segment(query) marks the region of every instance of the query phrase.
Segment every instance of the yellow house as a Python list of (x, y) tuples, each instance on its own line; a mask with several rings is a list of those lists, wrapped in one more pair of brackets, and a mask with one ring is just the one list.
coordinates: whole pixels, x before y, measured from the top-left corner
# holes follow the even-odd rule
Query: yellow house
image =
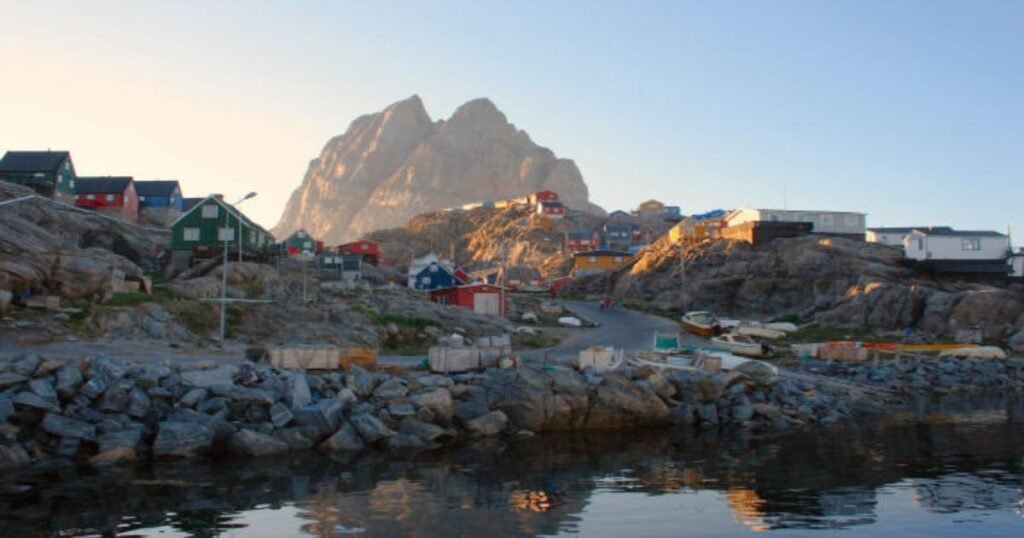
[(576, 276), (580, 276), (593, 273), (617, 269), (623, 266), (631, 260), (632, 256), (629, 252), (614, 250), (593, 250), (595, 251), (578, 252), (573, 255), (574, 263), (574, 272)]
[(656, 200), (651, 199), (640, 204), (637, 209), (637, 213), (641, 215), (648, 214), (655, 214), (660, 215), (665, 212), (665, 204)]

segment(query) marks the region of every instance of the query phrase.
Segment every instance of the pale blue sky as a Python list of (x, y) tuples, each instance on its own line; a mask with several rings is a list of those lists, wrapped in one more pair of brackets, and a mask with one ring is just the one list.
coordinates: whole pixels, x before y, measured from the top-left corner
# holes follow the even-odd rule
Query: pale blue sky
[(677, 204), (687, 213), (747, 205), (788, 208), (853, 210), (869, 212), (869, 225), (937, 224), (1024, 232), (1024, 100), (1024, 1), (959, 1), (701, 2), (201, 2), (12, 2), (0, 1), (0, 58), (5, 80), (0, 86), (0, 149), (70, 148), (80, 173), (180, 178), (189, 196), (221, 191), (233, 198), (251, 188), (261, 194), (245, 207), (267, 227), (276, 223), (286, 199), (327, 139), (344, 131), (352, 119), (415, 93), (421, 96), (433, 118), (447, 117), (462, 101), (487, 96), (535, 141), (578, 163), (595, 202), (609, 209), (629, 208), (650, 197)]

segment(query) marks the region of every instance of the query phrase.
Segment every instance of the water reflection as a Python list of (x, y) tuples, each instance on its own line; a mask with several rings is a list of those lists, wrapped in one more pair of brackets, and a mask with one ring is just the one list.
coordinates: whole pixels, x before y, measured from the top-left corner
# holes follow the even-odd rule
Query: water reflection
[[(794, 434), (772, 439), (739, 434), (691, 435), (684, 432), (641, 432), (546, 436), (509, 444), (491, 442), (402, 461), (368, 453), (350, 461), (311, 456), (269, 461), (181, 462), (98, 472), (86, 469), (64, 468), (0, 481), (0, 536), (148, 535), (160, 530), (191, 536), (249, 535), (376, 536), (529, 536), (580, 533), (601, 511), (619, 510), (623, 523), (635, 520), (648, 523), (651, 535), (678, 527), (671, 514), (653, 513), (656, 499), (679, 500), (706, 520), (687, 532), (713, 534), (712, 529), (749, 530), (854, 528), (872, 524), (880, 533), (886, 530), (886, 505), (907, 491), (917, 523), (926, 529), (930, 514), (1013, 513), (1021, 499), (1024, 429), (1019, 401), (972, 414), (974, 421), (951, 419), (949, 413), (933, 414), (934, 407), (917, 408), (906, 418), (844, 425), (828, 432)], [(988, 525), (1016, 525), (1001, 531), (1024, 531), (1022, 520), (987, 520)], [(728, 518), (718, 518), (711, 504), (728, 508)]]

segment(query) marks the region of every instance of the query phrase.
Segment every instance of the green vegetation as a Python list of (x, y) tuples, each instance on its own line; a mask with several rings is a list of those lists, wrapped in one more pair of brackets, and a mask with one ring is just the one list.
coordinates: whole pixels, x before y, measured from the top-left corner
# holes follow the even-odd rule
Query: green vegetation
[(511, 341), (513, 347), (520, 348), (528, 348), (535, 349), (552, 347), (558, 345), (562, 339), (560, 335), (547, 331), (543, 331), (537, 330), (534, 334), (522, 333), (517, 333), (512, 336)]
[(883, 337), (869, 331), (828, 327), (813, 325), (813, 326), (802, 328), (798, 331), (789, 335), (787, 340), (797, 343), (807, 342), (838, 341), (846, 340), (871, 342), (878, 341), (891, 341), (893, 337)]

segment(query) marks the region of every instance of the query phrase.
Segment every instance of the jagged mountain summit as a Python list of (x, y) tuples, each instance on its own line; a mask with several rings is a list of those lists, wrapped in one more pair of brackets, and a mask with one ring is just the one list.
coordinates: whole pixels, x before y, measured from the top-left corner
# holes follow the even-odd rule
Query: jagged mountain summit
[(605, 211), (588, 201), (588, 190), (574, 161), (557, 157), (549, 149), (536, 145), (523, 130), (517, 130), (488, 99), (475, 99), (460, 106), (448, 120), (432, 121), (417, 95), (391, 105), (381, 112), (356, 118), (344, 134), (330, 139), (318, 157), (311, 162), (302, 184), (292, 193), (280, 221), (273, 231), (277, 237), (284, 237), (301, 227), (328, 244), (352, 240), (372, 231), (403, 225), (412, 217), (424, 213), (475, 202), (516, 197), (547, 189), (556, 191), (569, 207), (602, 215)]

